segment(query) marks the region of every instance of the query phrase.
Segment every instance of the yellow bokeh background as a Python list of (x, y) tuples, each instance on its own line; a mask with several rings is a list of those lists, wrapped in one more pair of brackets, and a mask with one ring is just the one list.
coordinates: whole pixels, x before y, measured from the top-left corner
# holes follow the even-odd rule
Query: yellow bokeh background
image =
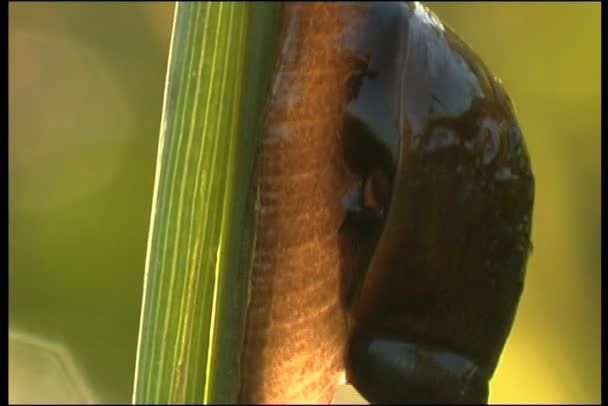
[[(173, 9), (173, 3), (66, 3), (13, 3), (9, 4), (9, 327), (65, 347), (98, 400), (105, 402), (130, 402), (147, 236), (160, 118)], [(530, 152), (536, 180), (536, 199), (533, 221), (533, 251), (529, 264), (525, 290), (514, 327), (491, 385), (491, 403), (597, 403), (601, 401), (600, 366), (601, 156), (601, 3), (469, 3), (428, 3), (431, 9), (472, 46), (504, 84), (514, 102)], [(348, 389), (340, 401), (354, 400)]]

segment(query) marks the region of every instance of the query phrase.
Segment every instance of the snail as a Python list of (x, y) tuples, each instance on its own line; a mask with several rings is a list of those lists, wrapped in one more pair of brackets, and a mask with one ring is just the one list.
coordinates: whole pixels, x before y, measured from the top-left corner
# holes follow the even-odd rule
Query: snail
[(417, 3), (286, 3), (283, 7), (283, 23), (278, 60), (264, 121), (256, 210), (256, 237), (241, 372), (241, 403), (328, 403), (343, 376), (371, 403), (488, 403), (488, 386), (513, 323), (523, 285), (530, 244), (534, 183), (528, 153), (510, 100), (503, 87), (471, 49), (425, 7)]

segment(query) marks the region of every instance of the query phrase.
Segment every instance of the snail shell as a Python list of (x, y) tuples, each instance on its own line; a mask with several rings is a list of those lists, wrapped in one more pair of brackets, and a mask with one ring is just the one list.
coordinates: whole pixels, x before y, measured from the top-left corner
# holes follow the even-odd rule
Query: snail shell
[(265, 132), (261, 148), (257, 230), (247, 326), (243, 355), (240, 401), (250, 403), (328, 403), (345, 368), (347, 378), (370, 402), (378, 403), (437, 402), (487, 402), (488, 385), (511, 327), (522, 290), (529, 249), (534, 185), (528, 154), (510, 101), (500, 83), (468, 46), (419, 3), (287, 3), (284, 7), (281, 49), (264, 124)]

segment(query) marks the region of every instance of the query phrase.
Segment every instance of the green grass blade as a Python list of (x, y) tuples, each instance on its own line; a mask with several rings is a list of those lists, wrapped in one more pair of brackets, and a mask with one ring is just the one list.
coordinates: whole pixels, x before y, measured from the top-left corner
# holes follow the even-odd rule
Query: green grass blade
[(272, 3), (183, 2), (177, 5), (168, 67), (146, 267), (133, 401), (137, 403), (183, 403), (236, 402), (239, 384), (239, 360), (243, 336), (253, 233), (253, 204), (255, 196), (255, 158), (261, 130), (261, 113), (270, 80), (278, 23), (278, 6)]

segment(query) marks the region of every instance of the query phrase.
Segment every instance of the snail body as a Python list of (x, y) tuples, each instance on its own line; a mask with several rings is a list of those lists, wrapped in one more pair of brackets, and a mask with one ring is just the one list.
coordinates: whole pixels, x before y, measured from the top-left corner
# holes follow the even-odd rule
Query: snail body
[(265, 123), (266, 135), (262, 144), (256, 245), (247, 333), (243, 358), (241, 401), (263, 403), (328, 402), (342, 374), (372, 403), (487, 403), (488, 385), (510, 331), (522, 290), (529, 250), (534, 183), (527, 151), (509, 98), (500, 83), (471, 49), (419, 3), (288, 3), (285, 8), (282, 49)]
[(256, 238), (251, 279), (250, 299), (242, 363), (240, 403), (328, 403), (343, 373), (347, 330), (346, 314), (340, 302), (341, 278), (338, 271), (341, 261), (339, 248), (340, 236), (338, 231), (344, 215), (342, 200), (354, 179), (344, 162), (340, 136), (348, 89), (342, 82), (352, 69), (339, 50), (343, 31), (351, 19), (348, 14), (359, 9), (356, 5), (337, 3), (284, 3), (283, 8), (283, 25), (279, 55), (269, 103), (264, 120), (264, 136), (262, 140), (256, 221)]

